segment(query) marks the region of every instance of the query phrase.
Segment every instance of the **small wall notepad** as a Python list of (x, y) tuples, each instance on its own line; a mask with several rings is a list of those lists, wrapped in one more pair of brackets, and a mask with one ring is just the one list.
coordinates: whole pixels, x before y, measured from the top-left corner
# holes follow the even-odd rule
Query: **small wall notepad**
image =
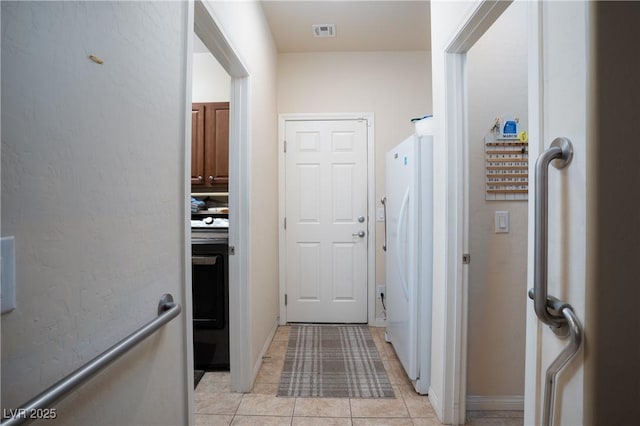
[(485, 139), (486, 195), (485, 200), (528, 200), (528, 142), (522, 142), (518, 139), (497, 139), (489, 135)]

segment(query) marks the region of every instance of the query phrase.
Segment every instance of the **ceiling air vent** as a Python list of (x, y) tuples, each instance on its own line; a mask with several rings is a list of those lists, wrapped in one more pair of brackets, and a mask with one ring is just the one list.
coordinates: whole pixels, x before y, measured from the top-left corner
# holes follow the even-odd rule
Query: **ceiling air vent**
[(335, 24), (315, 24), (317, 25), (312, 25), (313, 33), (314, 33), (314, 37), (335, 37)]

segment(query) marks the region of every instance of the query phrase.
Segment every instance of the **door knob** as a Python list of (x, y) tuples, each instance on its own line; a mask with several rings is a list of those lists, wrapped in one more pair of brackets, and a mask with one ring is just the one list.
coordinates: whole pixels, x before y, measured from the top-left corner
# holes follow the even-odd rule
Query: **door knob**
[(359, 223), (363, 223), (365, 221), (365, 217), (363, 216), (359, 216), (357, 219)]
[(352, 234), (352, 236), (357, 236), (361, 238), (362, 238), (366, 235), (364, 230), (361, 230), (357, 232)]

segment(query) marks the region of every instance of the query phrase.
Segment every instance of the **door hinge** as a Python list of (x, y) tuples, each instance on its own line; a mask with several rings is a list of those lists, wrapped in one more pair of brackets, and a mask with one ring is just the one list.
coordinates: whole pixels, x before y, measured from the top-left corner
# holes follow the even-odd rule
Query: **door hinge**
[(284, 303), (286, 307), (287, 305), (287, 294), (285, 294), (284, 297)]
[(287, 142), (285, 139), (284, 144), (284, 153), (288, 152), (287, 151)]
[(463, 255), (463, 264), (470, 264), (470, 254), (466, 253), (464, 254)]
[(284, 228), (286, 231), (287, 224), (287, 220), (285, 216), (284, 221)]
[(228, 249), (228, 254), (231, 255), (235, 255), (235, 246), (229, 246)]

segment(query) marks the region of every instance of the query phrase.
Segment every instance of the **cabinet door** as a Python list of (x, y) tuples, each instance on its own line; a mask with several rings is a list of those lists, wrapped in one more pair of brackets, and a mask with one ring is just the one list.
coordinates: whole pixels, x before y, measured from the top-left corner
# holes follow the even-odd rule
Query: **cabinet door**
[(229, 110), (227, 105), (226, 109), (216, 109), (216, 123), (215, 138), (214, 157), (213, 178), (213, 185), (217, 186), (222, 185), (228, 189), (229, 165)]
[(205, 166), (206, 184), (213, 189), (226, 192), (228, 188), (229, 125), (229, 102), (223, 103), (208, 103), (205, 107)]
[(202, 185), (205, 181), (205, 153), (204, 149), (205, 143), (205, 105), (194, 103), (192, 106), (192, 129), (191, 152), (192, 161), (191, 164), (191, 185)]

